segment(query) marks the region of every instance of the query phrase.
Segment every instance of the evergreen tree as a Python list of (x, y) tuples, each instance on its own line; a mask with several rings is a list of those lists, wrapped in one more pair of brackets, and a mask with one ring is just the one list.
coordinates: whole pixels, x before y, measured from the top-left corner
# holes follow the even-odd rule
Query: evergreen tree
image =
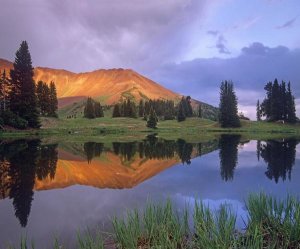
[(185, 104), (186, 108), (185, 113), (186, 117), (192, 117), (193, 115), (193, 111), (191, 103), (191, 97), (189, 96), (187, 96), (185, 100)]
[(281, 113), (280, 96), (280, 89), (279, 84), (277, 79), (276, 78), (272, 87), (272, 92), (271, 107), (271, 111), (272, 109), (270, 120), (273, 121), (280, 120), (281, 118)]
[(37, 104), (38, 105), (40, 114), (42, 114), (42, 104), (43, 88), (43, 81), (38, 81), (36, 88)]
[(179, 105), (177, 119), (178, 123), (179, 122), (185, 121), (186, 117), (185, 115), (184, 104), (184, 100), (180, 102)]
[(35, 84), (33, 78), (34, 74), (32, 64), (31, 57), (28, 46), (26, 41), (23, 41), (20, 47), (16, 53), (15, 61), (13, 65), (13, 69), (10, 71), (11, 85), (11, 90), (9, 95), (10, 107), (11, 111), (27, 121), (28, 121), (28, 126), (34, 128), (39, 128), (40, 126), (39, 120), (38, 118), (37, 101), (35, 93)]
[(8, 101), (9, 85), (9, 81), (6, 75), (6, 71), (4, 69), (2, 73), (0, 76), (0, 113), (2, 113), (6, 111), (8, 107)]
[(202, 118), (202, 111), (201, 104), (199, 104), (198, 109), (198, 117), (201, 118)]
[(141, 99), (139, 103), (138, 112), (139, 110), (139, 117), (143, 117), (145, 110), (144, 101)]
[(271, 104), (272, 96), (272, 86), (273, 86), (272, 82), (268, 82), (265, 86), (264, 89), (266, 90), (267, 94), (266, 98), (264, 100), (261, 105), (261, 109), (262, 115), (266, 117), (267, 120), (271, 120), (270, 119), (272, 112)]
[(129, 116), (127, 117), (133, 118), (137, 118), (137, 111), (136, 104), (134, 102), (130, 101), (129, 100), (130, 105), (129, 103)]
[(264, 89), (266, 90), (266, 97), (260, 107), (261, 109), (261, 114), (266, 117), (267, 121), (276, 121), (281, 120), (292, 123), (297, 122), (294, 98), (291, 91), (290, 84), (289, 82), (287, 90), (286, 85), (284, 81), (279, 85), (277, 79), (275, 79), (273, 84), (272, 82), (267, 83)]
[(130, 117), (131, 115), (131, 104), (130, 99), (127, 99), (127, 101), (125, 101), (124, 106), (125, 104), (124, 111), (124, 116), (126, 117)]
[(50, 94), (49, 92), (50, 96), (49, 95), (50, 99), (50, 103), (49, 116), (53, 117), (57, 117), (57, 113), (56, 113), (58, 109), (58, 103), (56, 87), (54, 82), (52, 80), (50, 83)]
[(288, 83), (287, 96), (287, 103), (286, 108), (287, 114), (286, 112), (287, 122), (293, 123), (296, 123), (297, 121), (295, 105), (294, 96), (293, 96), (291, 91), (290, 82)]
[(281, 120), (286, 120), (287, 118), (287, 109), (286, 111), (287, 105), (287, 99), (286, 84), (283, 80), (282, 82), (279, 86), (280, 91), (279, 106), (279, 115)]
[(43, 116), (48, 116), (48, 115), (50, 111), (50, 104), (51, 106), (50, 99), (50, 90), (47, 84), (48, 83), (42, 82), (44, 81), (39, 81), (36, 88), (37, 103), (40, 110), (40, 114)]
[(155, 129), (157, 125), (157, 117), (155, 111), (154, 112), (153, 108), (151, 108), (150, 111), (149, 117), (147, 123), (147, 127)]
[(233, 84), (234, 83), (226, 81), (221, 83), (220, 92), (219, 116), (219, 121), (222, 127), (240, 127), (240, 121), (238, 116), (237, 99), (234, 91)]
[(95, 113), (93, 101), (90, 97), (88, 97), (84, 110), (84, 117), (87, 118), (91, 119), (95, 118)]
[(117, 117), (121, 117), (120, 108), (119, 104), (115, 104), (114, 107), (112, 116), (113, 118)]
[(94, 106), (95, 117), (104, 117), (104, 114), (103, 109), (100, 103), (101, 102), (96, 102), (95, 101)]
[(261, 117), (260, 104), (259, 100), (257, 100), (256, 111), (256, 115), (257, 121), (261, 121)]

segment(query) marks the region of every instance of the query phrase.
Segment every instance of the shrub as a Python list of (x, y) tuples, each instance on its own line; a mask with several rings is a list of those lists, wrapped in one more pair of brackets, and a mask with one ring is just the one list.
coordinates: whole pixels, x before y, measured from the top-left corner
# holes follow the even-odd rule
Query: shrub
[(27, 128), (28, 124), (29, 123), (25, 120), (21, 118), (17, 115), (10, 111), (7, 111), (2, 114), (3, 123), (6, 125), (11, 126), (18, 129), (23, 129)]

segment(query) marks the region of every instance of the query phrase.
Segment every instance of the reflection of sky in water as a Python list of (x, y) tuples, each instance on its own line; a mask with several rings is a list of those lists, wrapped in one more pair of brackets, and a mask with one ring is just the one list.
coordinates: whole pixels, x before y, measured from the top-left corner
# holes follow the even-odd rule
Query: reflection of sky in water
[(78, 228), (84, 229), (88, 226), (93, 229), (96, 225), (102, 230), (106, 229), (110, 219), (115, 214), (122, 215), (129, 209), (137, 207), (142, 209), (149, 197), (152, 201), (164, 200), (168, 197), (172, 199), (178, 207), (183, 207), (186, 202), (193, 204), (195, 198), (201, 199), (213, 209), (217, 209), (221, 203), (227, 202), (237, 213), (239, 227), (243, 227), (243, 220), (246, 216), (244, 201), (249, 193), (263, 191), (283, 199), (288, 193), (299, 196), (300, 182), (300, 148), (298, 144), (296, 162), (292, 169), (291, 182), (287, 179), (284, 183), (280, 178), (278, 183), (267, 178), (265, 174), (267, 167), (263, 160), (257, 161), (256, 152), (256, 140), (239, 147), (238, 164), (234, 172), (234, 180), (226, 182), (222, 180), (220, 173), (219, 151), (215, 151), (204, 156), (193, 159), (191, 165), (177, 165), (170, 168), (132, 189), (117, 190), (107, 189), (99, 189), (83, 186), (74, 186), (62, 189), (35, 192), (28, 224), (26, 229), (21, 229), (19, 223), (14, 214), (11, 199), (0, 200), (0, 241), (18, 241), (21, 235), (27, 233), (29, 240), (34, 235), (38, 247), (53, 243), (53, 236), (58, 235), (68, 244), (76, 235)]
[[(201, 199), (202, 203), (211, 210), (214, 211), (218, 211), (221, 205), (226, 205), (226, 206), (232, 213), (236, 215), (237, 220), (236, 223), (237, 227), (242, 229), (245, 227), (245, 223), (247, 219), (247, 215), (246, 208), (244, 202), (241, 202), (237, 200), (227, 199), (228, 198), (224, 198), (222, 199)], [(173, 199), (174, 201), (178, 206), (183, 207), (188, 206), (192, 213), (194, 207), (195, 201), (200, 201), (196, 198), (191, 197), (187, 197), (180, 195), (176, 195)]]

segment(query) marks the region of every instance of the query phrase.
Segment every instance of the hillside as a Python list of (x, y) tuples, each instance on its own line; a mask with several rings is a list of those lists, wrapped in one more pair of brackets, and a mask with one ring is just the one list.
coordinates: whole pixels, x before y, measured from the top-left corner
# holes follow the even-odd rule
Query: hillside
[[(95, 99), (100, 100), (102, 104), (113, 104), (123, 99), (127, 99), (128, 98), (137, 101), (141, 99), (165, 99), (179, 101), (181, 97), (181, 95), (174, 92), (145, 77), (130, 69), (109, 69), (107, 70), (101, 69), (90, 72), (80, 73), (75, 73), (60, 69), (55, 69), (40, 67), (36, 67), (34, 70), (34, 77), (36, 82), (40, 80), (47, 82), (54, 81), (56, 85), (59, 102), (59, 108), (75, 108), (80, 109), (87, 96), (91, 96)], [(203, 103), (204, 116), (209, 117), (215, 115), (216, 109), (209, 105)], [(0, 58), (0, 72), (4, 69), (8, 71), (13, 66), (12, 62)], [(196, 108), (200, 102), (193, 99), (193, 104)], [(80, 107), (75, 107), (78, 102)]]
[[(142, 98), (147, 99), (175, 99), (181, 96), (167, 89), (147, 78), (130, 69), (110, 69), (106, 70), (102, 69), (90, 72), (80, 73), (74, 73), (66, 70), (37, 67), (34, 70), (34, 77), (36, 82), (40, 80), (47, 82), (54, 81), (57, 87), (58, 98), (61, 98), (79, 96), (91, 96), (95, 98), (101, 96), (101, 99), (107, 104), (111, 104), (119, 101), (121, 97), (128, 98), (133, 98), (137, 100)], [(7, 70), (12, 67), (12, 63), (6, 60), (0, 59), (0, 70), (6, 69)]]

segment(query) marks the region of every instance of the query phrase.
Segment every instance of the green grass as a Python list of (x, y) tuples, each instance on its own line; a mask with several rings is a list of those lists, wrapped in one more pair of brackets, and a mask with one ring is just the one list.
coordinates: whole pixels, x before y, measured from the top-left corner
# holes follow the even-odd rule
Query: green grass
[(190, 118), (183, 122), (178, 122), (175, 120), (159, 121), (156, 129), (151, 129), (146, 127), (146, 122), (141, 118), (112, 118), (106, 113), (105, 117), (94, 119), (87, 119), (80, 117), (68, 119), (66, 118), (41, 118), (42, 124), (42, 128), (38, 130), (15, 131), (15, 130), (0, 133), (0, 137), (48, 136), (64, 137), (64, 139), (68, 139), (72, 136), (80, 140), (80, 137), (96, 137), (111, 140), (120, 140), (125, 141), (137, 139), (143, 139), (147, 134), (154, 133), (163, 138), (168, 139), (176, 139), (181, 138), (187, 141), (208, 141), (216, 138), (221, 134), (227, 133), (234, 134), (240, 134), (246, 139), (258, 139), (256, 140), (283, 138), (294, 136), (300, 136), (300, 124), (290, 125), (292, 124), (282, 124), (266, 122), (242, 121), (242, 126), (239, 128), (221, 128), (217, 122), (208, 119)]
[[(113, 247), (105, 243), (103, 237), (98, 233), (91, 235), (90, 233), (78, 234), (77, 248), (84, 249), (96, 249), (109, 248), (132, 249), (138, 248), (141, 249), (151, 248), (174, 249), (260, 249), (264, 248), (285, 249), (293, 249), (300, 248), (300, 204), (299, 200), (293, 197), (288, 197), (284, 200), (280, 200), (262, 193), (258, 194), (251, 194), (246, 202), (248, 214), (248, 219), (243, 230), (237, 230), (236, 225), (237, 216), (226, 204), (221, 205), (218, 210), (212, 210), (202, 202), (196, 201), (194, 207), (192, 216), (193, 222), (189, 224), (190, 215), (187, 207), (180, 213), (174, 208), (170, 200), (163, 204), (156, 205), (149, 203), (142, 213), (137, 210), (129, 211), (124, 218), (113, 218), (112, 222), (114, 231), (112, 235), (113, 241)], [(25, 249), (34, 248), (34, 243), (28, 244), (26, 239), (21, 239), (20, 247), (16, 248)], [(52, 248), (65, 248), (56, 239)], [(8, 247), (12, 249), (17, 247)]]

